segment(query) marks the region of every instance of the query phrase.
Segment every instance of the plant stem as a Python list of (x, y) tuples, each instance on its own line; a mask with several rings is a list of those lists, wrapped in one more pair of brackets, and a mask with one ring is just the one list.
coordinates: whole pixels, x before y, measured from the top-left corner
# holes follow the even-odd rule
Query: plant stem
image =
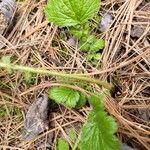
[(11, 69), (13, 70), (17, 70), (25, 72), (25, 71), (29, 72), (42, 74), (56, 76), (62, 77), (69, 78), (77, 80), (85, 81), (91, 83), (95, 83), (106, 88), (106, 89), (110, 90), (114, 87), (112, 85), (105, 81), (100, 80), (85, 76), (84, 76), (80, 74), (70, 74), (54, 71), (40, 68), (36, 68), (25, 66), (16, 65), (4, 63), (2, 62), (0, 62), (0, 67), (5, 68)]

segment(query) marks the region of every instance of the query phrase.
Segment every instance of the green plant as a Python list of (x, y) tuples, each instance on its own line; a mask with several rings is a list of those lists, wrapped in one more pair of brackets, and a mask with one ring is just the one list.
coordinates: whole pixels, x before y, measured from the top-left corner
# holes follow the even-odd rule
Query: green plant
[[(94, 14), (98, 12), (100, 4), (100, 0), (60, 0), (50, 0), (45, 8), (46, 15), (49, 21), (52, 22), (60, 27), (67, 27), (72, 35), (79, 40), (79, 44), (80, 50), (87, 53), (86, 57), (88, 61), (95, 61), (95, 55), (96, 57), (96, 63), (101, 57), (99, 50), (104, 48), (105, 44), (103, 40), (96, 38), (96, 36), (92, 34), (92, 27), (89, 20), (93, 18)], [(73, 149), (80, 148), (80, 150), (87, 150), (87, 148), (90, 150), (119, 150), (120, 145), (118, 140), (114, 135), (117, 130), (117, 126), (113, 118), (107, 115), (102, 104), (101, 99), (94, 97), (90, 97), (89, 101), (93, 108), (92, 112), (90, 113), (87, 121), (83, 127), (81, 134), (81, 138), (78, 139)], [(55, 87), (49, 90), (49, 97), (58, 103), (60, 103), (72, 108), (75, 108), (78, 102), (83, 102), (86, 98), (82, 99), (80, 93), (74, 90), (64, 87)]]
[(80, 94), (76, 91), (72, 89), (64, 87), (55, 87), (51, 88), (49, 92), (49, 96), (50, 98), (55, 100), (57, 103), (61, 103), (69, 107), (74, 108), (79, 100), (80, 98)]
[(49, 92), (49, 96), (50, 98), (55, 100), (55, 102), (63, 104), (71, 108), (75, 108), (77, 106), (78, 108), (83, 106), (86, 102), (86, 98), (85, 97), (82, 93), (77, 91), (73, 89), (71, 89), (67, 87), (54, 87), (50, 89)]
[(5, 68), (6, 70), (9, 69), (14, 70), (18, 70), (24, 72), (29, 72), (39, 74), (37, 73), (51, 76), (53, 76), (67, 78), (76, 80), (90, 83), (94, 83), (104, 87), (105, 88), (109, 90), (112, 90), (113, 88), (113, 86), (107, 82), (105, 81), (93, 78), (90, 77), (82, 74), (66, 74), (68, 73), (54, 71), (41, 68), (36, 68), (25, 66), (18, 65), (14, 65), (11, 63), (7, 63), (0, 61), (0, 68)]
[(10, 116), (8, 115), (12, 115), (16, 117), (14, 118), (19, 121), (22, 121), (23, 117), (22, 114), (21, 109), (15, 106), (7, 105), (0, 105), (0, 109), (1, 107), (0, 112), (0, 120), (4, 118)]
[(93, 107), (93, 109), (90, 113), (87, 121), (84, 125), (82, 129), (81, 136), (80, 146), (81, 150), (87, 150), (87, 146), (89, 150), (119, 150), (120, 148), (120, 144), (118, 140), (114, 134), (117, 132), (117, 125), (112, 117), (108, 116), (106, 112), (104, 111), (104, 107), (102, 104), (102, 99), (98, 98), (95, 96), (94, 96), (90, 98), (89, 101)]
[[(88, 98), (89, 102), (93, 107), (93, 109), (90, 113), (87, 121), (84, 125), (82, 129), (80, 138), (78, 139), (74, 149), (78, 148), (77, 147), (81, 150), (118, 150), (120, 149), (120, 145), (119, 141), (116, 137), (115, 134), (117, 130), (117, 125), (112, 117), (108, 116), (104, 109), (102, 102), (105, 96), (106, 95), (102, 94), (97, 97), (98, 96), (93, 96)], [(58, 103), (62, 103), (62, 104), (66, 105), (71, 108), (75, 108), (77, 103), (80, 99), (79, 92), (65, 87), (54, 87), (49, 90), (49, 97)]]
[(49, 0), (47, 5), (45, 8), (45, 12), (47, 17), (50, 22), (52, 22), (60, 27), (68, 27), (69, 30), (72, 35), (79, 40), (79, 46), (81, 51), (86, 52), (87, 52), (87, 56), (93, 54), (91, 55), (95, 55), (100, 52), (99, 51), (99, 50), (104, 48), (105, 44), (105, 43), (103, 40), (99, 39), (92, 33), (93, 27), (91, 25), (89, 20), (93, 19), (94, 15), (98, 12), (100, 5), (100, 0), (60, 0)]
[[(82, 106), (86, 103), (86, 99), (88, 99), (89, 103), (93, 106), (93, 110), (90, 114), (88, 118), (87, 122), (83, 127), (81, 134), (76, 141), (73, 150), (77, 149), (83, 150), (87, 149), (87, 147), (91, 148), (92, 146), (97, 150), (101, 149), (112, 150), (119, 150), (119, 142), (115, 136), (116, 135), (114, 135), (117, 129), (117, 126), (112, 117), (108, 116), (104, 109), (103, 105), (101, 104), (103, 99), (102, 97), (106, 96), (105, 95), (104, 93), (102, 94), (101, 99), (94, 96), (94, 98), (92, 97), (88, 97), (86, 98), (84, 94), (80, 92), (70, 88), (69, 88), (67, 84), (66, 87), (54, 87), (49, 90), (49, 97), (57, 102), (65, 105), (69, 107), (74, 108), (78, 106)], [(106, 88), (110, 91), (112, 89), (112, 85), (104, 81), (102, 81), (89, 77), (78, 74), (68, 74), (60, 72), (52, 71), (44, 69), (38, 68), (26, 67), (24, 66), (14, 65), (9, 62), (9, 63), (0, 62), (0, 67), (13, 70), (20, 70), (18, 71), (37, 73), (56, 76), (63, 77), (71, 78), (71, 79), (83, 81), (91, 83), (93, 83), (104, 86)], [(87, 134), (91, 134), (88, 137)], [(66, 149), (68, 148), (66, 145)]]
[(73, 143), (74, 142), (75, 142), (77, 138), (77, 134), (74, 128), (69, 128), (69, 132), (68, 133), (69, 137)]
[(60, 138), (59, 138), (57, 142), (56, 150), (69, 150), (69, 145), (68, 144), (64, 139)]
[[(8, 56), (2, 57), (1, 62), (2, 62), (6, 64), (10, 64), (11, 60), (11, 56), (7, 55)], [(9, 74), (12, 74), (12, 68), (11, 70), (8, 66), (7, 69), (6, 69)]]

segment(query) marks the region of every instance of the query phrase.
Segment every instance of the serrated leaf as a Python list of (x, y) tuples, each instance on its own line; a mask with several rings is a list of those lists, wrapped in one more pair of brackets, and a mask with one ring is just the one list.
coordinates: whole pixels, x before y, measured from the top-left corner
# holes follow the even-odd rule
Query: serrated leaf
[(30, 83), (33, 75), (32, 72), (30, 72), (26, 71), (25, 73), (24, 71), (24, 78), (26, 82)]
[(105, 46), (105, 41), (101, 39), (94, 39), (96, 40), (92, 43), (94, 44), (91, 44), (90, 49), (90, 51), (94, 52), (98, 52), (99, 50), (104, 48)]
[(69, 107), (74, 108), (79, 100), (80, 96), (80, 94), (76, 91), (72, 89), (65, 87), (54, 87), (50, 89), (49, 92), (49, 97), (54, 100), (55, 100), (55, 102), (63, 104)]
[(101, 61), (102, 55), (101, 53), (96, 53), (94, 59), (99, 61), (100, 59)]
[(89, 61), (93, 61), (94, 60), (98, 61), (101, 60), (102, 54), (100, 53), (89, 53), (88, 55), (87, 53), (86, 59)]
[(80, 93), (80, 97), (79, 100), (76, 105), (76, 108), (81, 108), (86, 104), (87, 100), (86, 96), (84, 94)]
[(47, 5), (45, 8), (45, 10), (48, 20), (55, 23), (57, 25), (62, 27), (69, 26), (73, 26), (79, 24), (83, 24), (94, 16), (95, 13), (98, 12), (100, 4), (100, 0), (49, 0)]
[(85, 43), (81, 44), (80, 50), (83, 52), (88, 52), (90, 49), (90, 44), (88, 43), (83, 42)]
[[(11, 63), (11, 56), (3, 56), (1, 59), (2, 62), (9, 65)], [(7, 68), (7, 72), (10, 74), (12, 74), (13, 71), (11, 71), (13, 70), (9, 68), (9, 66)]]
[(89, 150), (119, 150), (120, 148), (120, 144), (118, 140), (115, 135), (114, 135), (117, 130), (117, 126), (113, 118), (107, 115), (107, 114), (104, 110), (104, 108), (102, 104), (98, 98), (94, 97), (92, 97), (90, 101), (93, 107), (93, 110), (89, 115), (87, 122), (85, 124), (82, 129), (81, 140), (80, 144), (81, 150), (87, 150), (87, 146)]
[(70, 32), (74, 35), (73, 36), (79, 39), (83, 36), (83, 31), (82, 30), (78, 30), (75, 28), (70, 28)]
[(69, 145), (68, 144), (64, 139), (60, 138), (58, 140), (57, 146), (57, 150), (69, 150)]

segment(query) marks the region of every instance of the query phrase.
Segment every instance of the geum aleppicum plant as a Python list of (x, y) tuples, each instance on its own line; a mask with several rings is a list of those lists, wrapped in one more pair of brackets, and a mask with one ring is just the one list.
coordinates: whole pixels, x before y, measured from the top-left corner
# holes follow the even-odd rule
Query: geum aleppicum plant
[(98, 13), (100, 6), (100, 0), (49, 0), (48, 3), (45, 8), (45, 12), (47, 17), (50, 22), (52, 22), (60, 27), (68, 27), (69, 30), (72, 35), (77, 39), (78, 39), (79, 45), (79, 49), (82, 51), (87, 53), (86, 58), (87, 56), (87, 60), (89, 60), (96, 59), (96, 60), (100, 59), (101, 56), (99, 51), (104, 48), (105, 44), (105, 42), (101, 39), (95, 38), (97, 37), (93, 34), (92, 33), (93, 28), (90, 24), (89, 20), (90, 20)]
[[(85, 105), (87, 101), (92, 105), (93, 109), (90, 113), (88, 117), (87, 122), (84, 124), (80, 134), (73, 147), (72, 150), (120, 150), (120, 144), (118, 140), (115, 135), (117, 129), (117, 125), (113, 118), (106, 113), (102, 104), (105, 94), (97, 96), (86, 96), (80, 91), (73, 89), (67, 85), (62, 85), (57, 87), (53, 87), (49, 89), (49, 98), (55, 101), (56, 103), (64, 105), (71, 108), (79, 108)], [(96, 36), (91, 34), (91, 29), (90, 25), (89, 20), (93, 18), (96, 13), (98, 12), (100, 4), (100, 0), (49, 0), (49, 1), (45, 9), (46, 14), (49, 20), (60, 27), (68, 27), (73, 36), (77, 38), (79, 41), (80, 50), (84, 51), (91, 55), (96, 55), (100, 51), (98, 50), (104, 48), (104, 41), (96, 38)], [(41, 68), (36, 68), (11, 64), (10, 61), (10, 57), (4, 57), (0, 62), (0, 67), (6, 68), (8, 72), (18, 70), (23, 72), (43, 74), (49, 76), (55, 76), (59, 77), (72, 79), (78, 81), (89, 83), (93, 83), (102, 86), (110, 91), (113, 88), (112, 85), (106, 82), (83, 75), (77, 74), (68, 74), (56, 71), (48, 70)], [(65, 141), (59, 140), (58, 144), (59, 150), (63, 147), (63, 150), (69, 150), (69, 146)]]
[[(85, 95), (78, 91), (67, 87), (63, 87), (59, 86), (61, 87), (54, 87), (49, 90), (49, 98), (54, 100), (56, 102), (64, 105), (71, 108), (77, 108), (81, 107), (85, 105), (87, 100), (88, 100), (91, 105), (92, 105), (93, 109), (89, 114), (87, 122), (83, 125), (81, 132), (77, 141), (72, 149), (73, 150), (118, 150), (120, 149), (120, 145), (119, 141), (115, 135), (117, 131), (117, 125), (113, 118), (106, 113), (104, 109), (103, 103), (102, 103), (105, 96), (104, 94), (95, 95), (95, 96), (86, 97)], [(67, 149), (62, 149), (65, 150), (69, 150)]]
[[(54, 87), (49, 90), (49, 98), (60, 104), (64, 105), (71, 108), (75, 108), (84, 106), (88, 98), (89, 103), (93, 106), (93, 109), (89, 116), (87, 121), (83, 127), (80, 135), (78, 139), (73, 148), (73, 150), (77, 149), (84, 150), (120, 150), (120, 144), (118, 140), (114, 134), (117, 130), (117, 126), (113, 118), (107, 115), (102, 104), (102, 98), (97, 98), (96, 96), (87, 98), (82, 93), (70, 88), (66, 87)], [(100, 6), (100, 0), (49, 0), (47, 5), (45, 8), (46, 15), (49, 21), (60, 27), (67, 27), (73, 36), (78, 39), (79, 45), (80, 50), (87, 53), (88, 58), (99, 57), (99, 50), (104, 48), (104, 41), (100, 39), (97, 39), (95, 35), (92, 35), (92, 31), (89, 20), (93, 18), (98, 11)], [(69, 148), (67, 146), (66, 150)]]
[[(74, 144), (74, 146), (72, 150), (119, 150), (120, 148), (120, 144), (118, 140), (115, 135), (115, 134), (117, 130), (117, 125), (113, 118), (111, 117), (105, 112), (104, 107), (102, 104), (104, 97), (105, 99), (105, 95), (104, 93), (93, 96), (90, 96), (86, 94), (76, 90), (67, 84), (59, 84), (62, 86), (53, 87), (49, 89), (49, 98), (55, 101), (56, 103), (65, 105), (66, 106), (72, 108), (79, 108), (85, 105), (87, 101), (88, 100), (91, 105), (92, 105), (93, 109), (90, 113), (87, 121), (84, 125), (78, 138)], [(36, 68), (24, 66), (16, 65), (12, 64), (10, 60), (10, 57), (3, 57), (0, 62), (0, 69), (5, 68), (8, 72), (9, 73), (15, 73), (14, 70), (25, 72), (35, 73), (53, 76), (70, 78), (76, 80), (80, 80), (81, 82), (94, 83), (98, 85), (102, 86), (106, 88), (110, 91), (113, 89), (112, 85), (104, 81), (102, 81), (78, 74), (68, 74), (60, 72), (48, 70), (41, 68)], [(68, 150), (68, 146), (63, 142), (59, 142), (59, 146), (60, 148), (62, 143), (63, 143), (63, 147), (67, 148), (62, 150)], [(90, 93), (92, 92), (87, 92)], [(89, 94), (92, 95), (94, 94)]]

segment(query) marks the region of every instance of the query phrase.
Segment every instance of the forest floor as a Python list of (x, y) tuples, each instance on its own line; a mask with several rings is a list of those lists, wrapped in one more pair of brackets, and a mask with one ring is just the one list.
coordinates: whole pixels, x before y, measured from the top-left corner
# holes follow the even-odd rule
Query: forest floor
[[(8, 55), (12, 57), (12, 63), (24, 66), (28, 66), (36, 68), (45, 68), (51, 70), (63, 71), (69, 73), (81, 72), (83, 73), (109, 82), (116, 86), (116, 91), (114, 92), (112, 97), (108, 97), (105, 103), (105, 107), (109, 114), (114, 116), (118, 124), (118, 131), (117, 135), (122, 143), (126, 143), (130, 146), (139, 150), (146, 150), (150, 149), (150, 4), (149, 0), (110, 0), (102, 1), (100, 13), (103, 17), (104, 12), (111, 14), (113, 19), (112, 24), (105, 32), (99, 32), (97, 37), (103, 38), (107, 44), (102, 52), (102, 57), (97, 64), (86, 61), (83, 53), (78, 50), (77, 46), (73, 47), (68, 44), (67, 39), (60, 39), (60, 32), (66, 32), (46, 20), (43, 9), (46, 3), (45, 0), (31, 1), (33, 0), (27, 0), (18, 2), (13, 24), (0, 38), (5, 45), (0, 50), (0, 57)], [(88, 113), (91, 109), (90, 105), (78, 110), (72, 110), (61, 105), (52, 106), (49, 119), (50, 127), (48, 130), (34, 139), (26, 143), (20, 141), (20, 136), (24, 127), (25, 115), (29, 107), (37, 97), (47, 92), (49, 87), (57, 83), (56, 77), (50, 77), (39, 74), (34, 74), (25, 78), (24, 74), (20, 72), (16, 72), (9, 74), (6, 70), (2, 69), (0, 71), (0, 149), (20, 150), (23, 149), (37, 149), (38, 141), (43, 140), (50, 140), (51, 149), (53, 149), (58, 138), (63, 136), (70, 144), (71, 142), (68, 135), (68, 129), (75, 128), (78, 135), (82, 125), (86, 121)], [(96, 85), (92, 83), (92, 87), (98, 91), (101, 89)]]

